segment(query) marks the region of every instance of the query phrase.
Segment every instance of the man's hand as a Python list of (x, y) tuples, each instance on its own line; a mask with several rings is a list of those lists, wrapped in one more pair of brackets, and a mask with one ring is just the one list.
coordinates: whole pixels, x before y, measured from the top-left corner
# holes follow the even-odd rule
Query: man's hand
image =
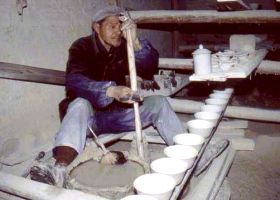
[(122, 24), (121, 30), (122, 30), (124, 38), (127, 40), (127, 31), (129, 30), (131, 31), (131, 35), (133, 43), (133, 46), (135, 51), (138, 51), (143, 48), (142, 47), (140, 42), (137, 36), (137, 27), (135, 23), (134, 23), (132, 19), (129, 19), (125, 20)]
[(139, 96), (135, 94), (134, 93), (129, 87), (123, 86), (112, 86), (107, 89), (106, 94), (109, 97), (111, 97), (115, 99), (120, 102), (125, 103), (131, 104), (135, 102), (136, 101), (141, 101), (143, 100), (142, 97)]

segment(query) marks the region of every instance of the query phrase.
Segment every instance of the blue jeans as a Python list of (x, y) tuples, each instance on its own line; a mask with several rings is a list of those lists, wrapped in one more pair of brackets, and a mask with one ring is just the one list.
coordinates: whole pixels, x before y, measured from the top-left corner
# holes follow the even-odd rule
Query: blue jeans
[[(56, 137), (55, 146), (69, 146), (75, 149), (79, 154), (83, 149), (85, 144), (87, 132), (87, 124), (89, 120), (92, 125), (93, 123), (93, 128), (97, 135), (109, 133), (117, 133), (136, 130), (135, 129), (134, 109), (132, 108), (113, 111), (98, 112), (94, 112), (90, 103), (86, 100), (82, 98), (77, 98), (70, 104), (66, 115), (63, 120), (59, 131)], [(150, 96), (144, 98), (144, 101), (139, 108), (142, 127), (145, 128), (151, 125), (155, 127), (168, 146), (173, 144), (173, 137), (178, 134), (185, 132), (185, 130), (166, 98), (162, 96)]]

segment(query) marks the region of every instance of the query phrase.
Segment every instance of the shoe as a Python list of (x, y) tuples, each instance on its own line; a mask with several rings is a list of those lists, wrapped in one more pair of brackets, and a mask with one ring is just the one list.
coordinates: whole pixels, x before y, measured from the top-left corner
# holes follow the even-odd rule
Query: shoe
[(225, 140), (220, 140), (213, 144), (208, 144), (199, 161), (198, 162), (195, 170), (194, 173), (195, 176), (198, 176), (209, 167), (213, 160), (219, 156), (229, 145), (229, 140)]
[(33, 166), (30, 171), (30, 179), (36, 181), (59, 187), (66, 187), (66, 167), (61, 165), (57, 165), (53, 166), (52, 165), (40, 162), (39, 162)]

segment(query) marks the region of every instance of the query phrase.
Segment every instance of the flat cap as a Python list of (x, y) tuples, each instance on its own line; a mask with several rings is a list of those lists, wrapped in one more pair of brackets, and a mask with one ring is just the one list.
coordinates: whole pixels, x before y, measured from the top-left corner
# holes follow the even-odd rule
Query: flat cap
[(98, 22), (106, 18), (107, 17), (116, 15), (120, 15), (121, 13), (125, 11), (123, 8), (116, 6), (106, 6), (106, 7), (102, 9), (95, 13), (93, 17), (92, 18), (92, 22), (95, 23), (93, 22)]

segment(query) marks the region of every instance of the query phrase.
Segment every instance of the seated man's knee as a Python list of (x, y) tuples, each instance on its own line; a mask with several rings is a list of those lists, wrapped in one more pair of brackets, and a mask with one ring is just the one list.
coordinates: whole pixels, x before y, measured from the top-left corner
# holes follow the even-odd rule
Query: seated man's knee
[(88, 110), (92, 109), (91, 106), (90, 102), (87, 100), (83, 98), (77, 98), (72, 102), (70, 103), (69, 108), (70, 109), (86, 110)]
[(167, 104), (168, 104), (168, 102), (166, 98), (166, 97), (159, 95), (153, 95), (155, 96), (150, 96), (145, 98), (144, 101), (144, 106), (148, 108), (149, 109), (151, 109), (151, 111), (157, 111)]

